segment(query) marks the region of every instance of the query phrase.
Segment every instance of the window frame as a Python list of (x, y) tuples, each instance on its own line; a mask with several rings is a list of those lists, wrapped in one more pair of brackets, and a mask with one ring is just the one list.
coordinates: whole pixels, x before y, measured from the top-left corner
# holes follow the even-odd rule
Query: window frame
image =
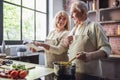
[[(4, 38), (2, 37), (4, 37), (3, 34), (4, 33), (3, 30), (3, 24), (4, 26), (3, 19), (3, 15), (4, 17), (3, 10), (3, 4), (6, 3), (11, 4), (16, 6), (20, 6), (21, 7), (21, 11), (20, 12), (22, 13), (22, 9), (23, 6), (18, 5), (7, 1), (1, 0), (0, 1), (0, 15), (1, 13), (0, 18), (0, 27), (1, 25), (0, 30), (0, 37), (1, 35), (0, 40), (0, 45), (1, 45)], [(46, 14), (46, 33), (47, 31), (46, 35), (47, 37), (47, 35), (49, 32), (48, 33), (49, 29), (49, 15), (48, 17), (49, 13), (49, 9), (48, 11), (49, 7), (48, 9), (49, 4), (49, 0), (46, 0), (46, 13), (39, 11), (38, 11), (34, 9), (33, 10), (35, 11), (34, 14), (34, 20), (35, 18), (34, 23), (35, 23), (37, 22), (35, 22), (36, 20), (36, 15), (35, 12), (39, 12), (42, 13)], [(23, 44), (21, 43), (23, 43), (22, 38), (22, 15), (21, 13), (20, 18), (21, 16), (20, 24), (21, 32), (20, 30), (21, 40), (5, 40), (5, 43), (9, 45)], [(35, 37), (36, 33), (36, 31), (35, 29), (34, 34), (34, 40), (36, 40), (36, 35)], [(34, 24), (34, 27), (36, 30), (36, 24)], [(31, 8), (24, 7), (24, 8), (29, 9)], [(22, 0), (21, 0), (21, 4), (22, 4)], [(34, 0), (35, 2), (37, 1), (35, 0)], [(33, 5), (36, 6), (36, 4)]]

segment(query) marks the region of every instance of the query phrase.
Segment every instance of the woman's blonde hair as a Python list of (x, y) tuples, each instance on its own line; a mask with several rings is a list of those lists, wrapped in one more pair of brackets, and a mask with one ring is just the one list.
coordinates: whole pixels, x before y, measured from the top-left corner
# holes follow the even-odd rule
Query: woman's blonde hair
[(64, 28), (66, 29), (64, 30), (69, 30), (70, 28), (69, 16), (68, 15), (65, 11), (60, 11), (56, 13), (54, 20), (54, 28), (57, 28), (57, 22), (56, 21), (59, 16), (65, 16), (67, 20), (67, 22)]

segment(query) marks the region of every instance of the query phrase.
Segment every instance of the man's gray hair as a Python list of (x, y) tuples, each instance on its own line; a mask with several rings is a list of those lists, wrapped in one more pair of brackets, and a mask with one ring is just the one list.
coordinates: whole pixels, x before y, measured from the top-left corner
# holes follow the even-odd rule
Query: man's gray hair
[(71, 8), (71, 10), (76, 9), (80, 12), (84, 11), (83, 10), (87, 12), (88, 11), (88, 7), (86, 3), (82, 1), (74, 1), (76, 2), (72, 3)]

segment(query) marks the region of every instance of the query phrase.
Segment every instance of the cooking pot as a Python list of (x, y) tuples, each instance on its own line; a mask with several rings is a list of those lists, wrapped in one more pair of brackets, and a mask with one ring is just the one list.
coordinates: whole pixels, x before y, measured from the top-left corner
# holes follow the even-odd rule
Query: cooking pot
[(67, 62), (54, 62), (54, 71), (55, 75), (60, 76), (74, 76), (75, 74), (76, 69), (76, 65), (74, 63), (66, 64), (60, 64), (63, 63), (69, 63)]

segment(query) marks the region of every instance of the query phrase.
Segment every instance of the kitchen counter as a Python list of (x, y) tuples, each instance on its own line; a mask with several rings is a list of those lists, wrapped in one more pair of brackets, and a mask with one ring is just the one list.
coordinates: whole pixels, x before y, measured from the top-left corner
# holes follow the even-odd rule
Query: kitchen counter
[[(49, 68), (44, 67), (46, 66), (31, 63), (18, 61), (13, 60), (14, 63), (21, 64), (25, 64), (27, 68), (31, 69), (30, 70), (28, 76), (27, 75), (26, 80), (97, 80), (93, 78), (97, 78), (99, 77), (91, 76), (84, 74), (77, 74), (77, 72), (75, 76), (64, 77), (66, 76), (59, 77), (54, 74), (53, 69)], [(120, 68), (119, 70), (120, 65), (120, 61), (118, 60), (120, 60), (120, 56), (118, 55), (110, 55), (108, 59), (102, 59), (102, 63), (103, 75), (104, 78), (99, 78), (100, 80), (120, 80), (119, 73), (120, 75)], [(1, 69), (4, 67), (6, 68), (9, 67), (8, 65), (7, 67), (5, 66), (0, 66)], [(11, 80), (9, 79), (0, 78), (0, 80), (2, 79), (3, 80)], [(84, 76), (86, 79), (80, 79)], [(92, 78), (94, 79), (91, 79)], [(108, 79), (105, 79), (106, 78)]]
[[(44, 66), (31, 63), (24, 62), (12, 60), (13, 62), (13, 64), (21, 64), (25, 65), (28, 70), (29, 68), (29, 73), (26, 77), (26, 80), (33, 80), (47, 75), (53, 73), (53, 69), (49, 68), (47, 68)], [(4, 66), (0, 66), (0, 69), (5, 69), (3, 68), (8, 69), (10, 68), (10, 66), (2, 65)], [(11, 79), (0, 78), (0, 80), (9, 80)]]
[(120, 59), (120, 55), (111, 55), (110, 54), (109, 59), (116, 59), (114, 58), (119, 59)]
[(106, 59), (102, 59), (101, 62), (102, 60), (102, 65), (103, 77), (104, 77), (115, 80), (120, 80), (120, 75), (119, 77), (120, 73), (120, 55), (111, 55)]
[[(13, 62), (13, 64), (24, 64), (26, 67), (27, 68), (29, 69), (29, 73), (26, 77), (26, 80), (120, 80), (120, 79), (114, 79), (110, 78), (112, 79), (107, 79), (107, 77), (103, 78), (92, 76), (89, 75), (76, 73), (75, 75), (71, 76), (57, 76), (54, 74), (54, 70), (51, 68), (46, 68), (45, 66), (31, 63), (24, 62), (12, 60)], [(7, 69), (11, 67), (9, 66), (0, 66), (0, 69), (6, 68)], [(0, 78), (0, 80), (9, 80), (11, 79)]]

